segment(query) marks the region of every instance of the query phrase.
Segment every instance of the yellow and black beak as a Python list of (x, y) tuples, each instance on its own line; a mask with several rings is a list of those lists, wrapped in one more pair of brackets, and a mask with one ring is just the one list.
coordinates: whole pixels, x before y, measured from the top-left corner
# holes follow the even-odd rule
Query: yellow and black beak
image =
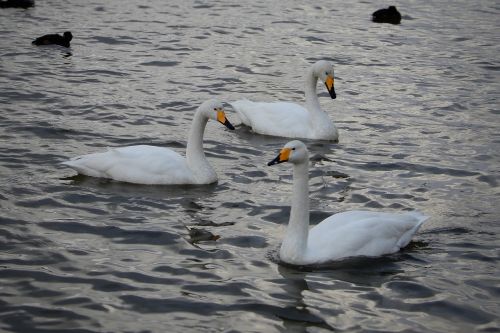
[(221, 124), (225, 125), (228, 129), (232, 130), (236, 129), (234, 127), (225, 116), (225, 112), (221, 109), (217, 109), (217, 119)]
[(283, 148), (275, 159), (274, 159), (266, 164), (269, 166), (276, 164), (285, 162), (289, 160), (290, 154), (292, 149), (290, 148)]
[(333, 75), (328, 75), (326, 79), (325, 84), (330, 95), (332, 99), (334, 99), (336, 98), (336, 94), (334, 88), (334, 80)]

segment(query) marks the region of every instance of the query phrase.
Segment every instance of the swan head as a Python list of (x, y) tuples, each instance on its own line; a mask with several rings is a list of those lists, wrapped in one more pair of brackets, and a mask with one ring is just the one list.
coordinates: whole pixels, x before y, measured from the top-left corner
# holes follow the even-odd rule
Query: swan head
[(213, 99), (204, 102), (199, 108), (199, 111), (208, 119), (214, 120), (219, 122), (227, 127), (228, 129), (233, 130), (236, 128), (232, 125), (226, 117), (222, 103), (217, 100)]
[(334, 71), (333, 66), (329, 61), (321, 60), (316, 62), (313, 66), (313, 72), (316, 77), (323, 81), (332, 99), (336, 99), (336, 94), (334, 88)]
[(287, 143), (280, 151), (277, 157), (271, 161), (267, 165), (269, 166), (280, 163), (286, 162), (290, 162), (294, 164), (300, 163), (308, 160), (308, 151), (306, 146), (303, 142), (296, 140)]

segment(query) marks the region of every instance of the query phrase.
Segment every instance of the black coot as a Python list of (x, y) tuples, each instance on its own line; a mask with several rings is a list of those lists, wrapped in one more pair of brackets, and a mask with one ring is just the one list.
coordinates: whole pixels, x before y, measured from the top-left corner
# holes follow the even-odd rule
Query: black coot
[(58, 34), (50, 34), (39, 37), (32, 42), (32, 44), (39, 46), (40, 45), (51, 45), (53, 44), (68, 47), (70, 46), (70, 41), (71, 41), (73, 37), (71, 33), (72, 32), (66, 31), (62, 36)]
[(34, 0), (0, 0), (0, 8), (27, 8), (32, 7), (36, 4)]
[(395, 6), (389, 6), (388, 8), (375, 11), (372, 15), (372, 22), (383, 23), (400, 24), (401, 20), (401, 15), (398, 11)]

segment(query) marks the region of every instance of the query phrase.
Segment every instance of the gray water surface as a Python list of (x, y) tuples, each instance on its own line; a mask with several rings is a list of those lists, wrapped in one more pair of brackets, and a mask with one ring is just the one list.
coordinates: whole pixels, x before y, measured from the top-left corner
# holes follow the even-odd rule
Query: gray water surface
[[(0, 222), (0, 332), (323, 332), (500, 332), (499, 167), (500, 7), (497, 1), (404, 1), (396, 3), (404, 18), (399, 26), (370, 23), (370, 14), (381, 7), (378, 3), (275, 1), (38, 1), (34, 9), (0, 9)], [(196, 107), (206, 99), (216, 97), (226, 102), (239, 99), (303, 101), (303, 76), (309, 65), (321, 58), (335, 64), (337, 100), (331, 100), (324, 86), (317, 84), (321, 105), (339, 127), (340, 143), (306, 141), (311, 154), (311, 218), (313, 225), (333, 213), (356, 209), (396, 211), (417, 209), (431, 216), (407, 249), (394, 255), (336, 263), (320, 269), (301, 269), (277, 264), (276, 255), (288, 218), (292, 180), (290, 165), (266, 166), (288, 139), (255, 135), (242, 126), (232, 132), (211, 121), (205, 132), (205, 152), (219, 175), (219, 183), (208, 186), (142, 186), (80, 176), (58, 164), (71, 157), (112, 147), (140, 144), (167, 146), (184, 153), (187, 133)], [(36, 36), (71, 30), (74, 36), (70, 49), (55, 46), (35, 47), (30, 44)], [(203, 229), (221, 238), (203, 241), (190, 237), (189, 228)], [(227, 104), (228, 119), (236, 116)]]

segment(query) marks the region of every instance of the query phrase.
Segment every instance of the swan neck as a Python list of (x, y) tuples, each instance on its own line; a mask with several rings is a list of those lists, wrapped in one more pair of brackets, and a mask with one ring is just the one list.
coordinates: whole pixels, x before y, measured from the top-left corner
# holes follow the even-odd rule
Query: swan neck
[(294, 164), (293, 175), (293, 187), (292, 202), (289, 222), (280, 252), (281, 259), (290, 263), (299, 264), (303, 263), (307, 247), (308, 232), (309, 226), (309, 196), (308, 173), (308, 158), (305, 162)]
[(321, 110), (316, 90), (318, 77), (315, 75), (313, 70), (311, 67), (307, 73), (305, 79), (305, 93), (306, 103), (310, 111), (319, 111)]
[(203, 136), (204, 132), (208, 119), (202, 115), (202, 113), (198, 110), (195, 114), (190, 130), (188, 138), (186, 153), (186, 158), (188, 166), (192, 169), (196, 169), (208, 163), (205, 156), (203, 148)]

